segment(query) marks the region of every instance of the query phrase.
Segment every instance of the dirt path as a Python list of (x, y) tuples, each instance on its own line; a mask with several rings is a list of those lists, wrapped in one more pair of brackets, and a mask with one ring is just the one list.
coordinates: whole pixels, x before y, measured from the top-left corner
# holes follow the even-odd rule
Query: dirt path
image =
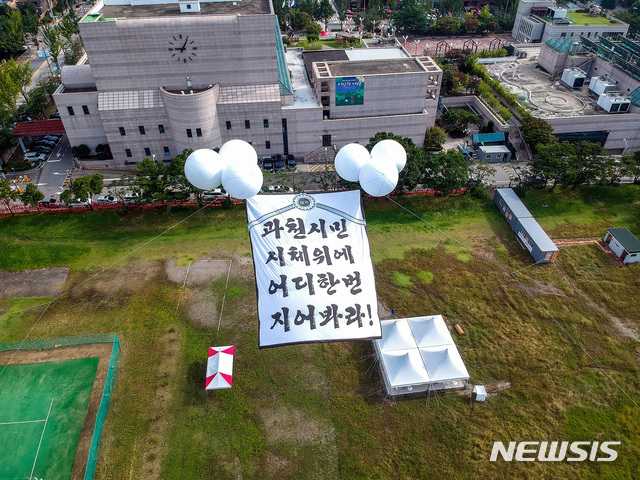
[(42, 297), (51, 296), (56, 297), (63, 293), (63, 287), (68, 275), (69, 269), (65, 267), (54, 267), (38, 270), (28, 270), (20, 272), (9, 272), (0, 270), (0, 285), (2, 285), (0, 292), (0, 300), (4, 300), (13, 298), (32, 297)]

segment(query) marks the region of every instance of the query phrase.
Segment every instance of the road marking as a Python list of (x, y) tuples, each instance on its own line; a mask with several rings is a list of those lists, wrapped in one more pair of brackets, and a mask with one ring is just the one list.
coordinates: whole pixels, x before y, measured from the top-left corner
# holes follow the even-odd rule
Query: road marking
[(49, 184), (47, 183), (40, 183), (36, 184), (36, 186), (46, 186)]

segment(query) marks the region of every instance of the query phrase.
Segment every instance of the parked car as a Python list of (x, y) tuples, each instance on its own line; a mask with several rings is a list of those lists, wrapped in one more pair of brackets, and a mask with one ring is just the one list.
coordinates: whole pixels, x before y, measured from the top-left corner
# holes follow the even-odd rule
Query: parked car
[(24, 160), (28, 162), (42, 161), (46, 161), (47, 157), (45, 154), (36, 152), (29, 152), (24, 155)]
[(218, 188), (208, 191), (203, 192), (202, 199), (205, 201), (207, 201), (219, 199), (225, 199), (229, 198), (229, 194), (223, 189)]
[(140, 199), (140, 195), (138, 193), (134, 192), (129, 192), (131, 193), (127, 193), (124, 197), (124, 203), (127, 204), (133, 204), (137, 203)]
[(55, 147), (55, 142), (44, 139), (38, 139), (31, 143), (32, 146), (47, 146), (52, 148)]
[(286, 164), (287, 168), (291, 170), (295, 170), (296, 168), (296, 163), (295, 159), (293, 155), (287, 155), (286, 158)]
[(270, 160), (263, 160), (263, 169), (266, 171), (273, 172), (274, 170), (274, 166), (272, 161)]
[(104, 196), (99, 196), (97, 199), (97, 203), (100, 204), (113, 204), (118, 203), (118, 201), (115, 197), (108, 195)]
[(267, 191), (271, 193), (281, 192), (288, 193), (293, 193), (294, 191), (292, 187), (285, 186), (279, 185), (272, 185), (267, 187)]
[(46, 154), (48, 155), (52, 152), (52, 148), (47, 146), (41, 145), (42, 146), (37, 146), (30, 148), (30, 152), (34, 152)]
[(53, 113), (49, 116), (49, 119), (60, 119), (60, 113), (57, 111)]
[(57, 208), (59, 205), (56, 199), (54, 198), (48, 197), (39, 201), (39, 205), (42, 207), (49, 208)]
[(50, 141), (56, 142), (57, 143), (61, 137), (61, 135), (46, 135), (38, 138), (44, 139)]
[(274, 165), (274, 170), (277, 171), (281, 171), (285, 169), (285, 163), (281, 155), (277, 155), (275, 156)]
[(89, 204), (85, 202), (73, 202), (67, 205), (70, 208), (88, 208), (89, 206)]

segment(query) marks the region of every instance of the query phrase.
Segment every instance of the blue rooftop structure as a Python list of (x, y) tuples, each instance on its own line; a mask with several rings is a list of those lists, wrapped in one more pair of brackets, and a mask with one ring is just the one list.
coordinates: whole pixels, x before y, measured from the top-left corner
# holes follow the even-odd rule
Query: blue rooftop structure
[(501, 145), (505, 143), (505, 136), (503, 132), (498, 133), (480, 134), (473, 135), (473, 145)]

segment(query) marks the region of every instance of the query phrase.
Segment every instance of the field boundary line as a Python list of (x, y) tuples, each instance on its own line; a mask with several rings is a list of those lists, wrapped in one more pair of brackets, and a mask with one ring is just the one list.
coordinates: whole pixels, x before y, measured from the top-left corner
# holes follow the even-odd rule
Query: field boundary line
[(45, 422), (41, 435), (32, 469), (29, 478), (32, 478), (34, 473), (42, 442), (48, 421), (53, 404), (54, 400), (53, 396), (50, 405)]
[(0, 426), (5, 425), (19, 424), (34, 423), (45, 422), (46, 420), (47, 419), (42, 419), (40, 420), (30, 420), (24, 421), (8, 422), (4, 422), (0, 423)]

